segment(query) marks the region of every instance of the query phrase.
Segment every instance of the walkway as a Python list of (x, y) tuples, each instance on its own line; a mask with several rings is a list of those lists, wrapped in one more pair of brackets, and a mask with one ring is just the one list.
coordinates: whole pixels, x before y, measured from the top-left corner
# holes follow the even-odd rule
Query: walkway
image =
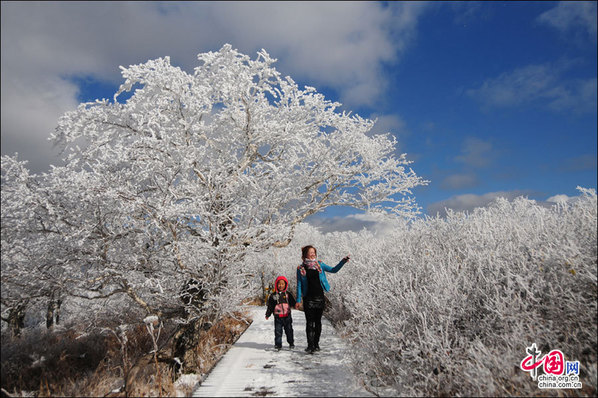
[(301, 311), (293, 311), (293, 324), (296, 349), (290, 350), (283, 333), (283, 349), (279, 351), (274, 350), (274, 329), (273, 318), (265, 320), (266, 307), (251, 307), (253, 322), (245, 332), (220, 361), (204, 381), (193, 393), (193, 397), (254, 396), (373, 396), (357, 384), (356, 378), (352, 375), (347, 361), (343, 356), (347, 349), (346, 345), (336, 334), (330, 323), (323, 318), (322, 334), (320, 344), (322, 350), (312, 355), (306, 353), (305, 316)]

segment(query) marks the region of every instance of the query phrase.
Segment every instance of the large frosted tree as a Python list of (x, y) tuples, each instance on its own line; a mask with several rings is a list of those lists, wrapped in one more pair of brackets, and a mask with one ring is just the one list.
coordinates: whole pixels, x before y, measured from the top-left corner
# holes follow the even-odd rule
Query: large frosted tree
[[(241, 261), (246, 252), (287, 245), (296, 225), (309, 216), (332, 206), (347, 206), (404, 217), (412, 217), (418, 209), (409, 190), (426, 183), (409, 168), (405, 155), (397, 155), (394, 136), (368, 134), (375, 122), (337, 110), (340, 104), (328, 101), (312, 87), (301, 88), (289, 77), (282, 77), (273, 66), (274, 60), (263, 49), (254, 61), (226, 44), (220, 51), (198, 54), (199, 66), (190, 74), (172, 65), (167, 57), (120, 69), (125, 80), (111, 102), (107, 99), (83, 104), (60, 119), (52, 140), (65, 149), (66, 163), (40, 178), (35, 199), (38, 221), (26, 225), (27, 233), (62, 239), (60, 259), (52, 258), (56, 250), (41, 251), (36, 257), (52, 266), (71, 270), (68, 289), (88, 298), (126, 293), (149, 312), (172, 305), (182, 285), (192, 280), (191, 292), (202, 300), (187, 300), (187, 305), (196, 309), (202, 302), (215, 303), (221, 287), (242, 282), (246, 273)], [(17, 267), (24, 257), (3, 251), (3, 282), (5, 267)], [(32, 177), (15, 175), (4, 180), (3, 189), (12, 189)], [(25, 228), (22, 219), (12, 219), (6, 228)], [(3, 158), (3, 174), (8, 163), (17, 171), (14, 158)], [(133, 92), (125, 104), (116, 101), (125, 92)]]

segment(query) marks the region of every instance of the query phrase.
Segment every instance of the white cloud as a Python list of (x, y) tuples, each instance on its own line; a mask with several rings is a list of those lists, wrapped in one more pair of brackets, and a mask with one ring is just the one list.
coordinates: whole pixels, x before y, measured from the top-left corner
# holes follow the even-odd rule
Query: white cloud
[(539, 104), (558, 111), (593, 112), (596, 107), (596, 78), (564, 78), (560, 75), (576, 62), (563, 62), (558, 64), (548, 64), (530, 65), (512, 70), (501, 74), (497, 77), (488, 79), (482, 83), (480, 87), (467, 90), (467, 95), (489, 107), (512, 107), (524, 104)]
[(597, 4), (593, 1), (561, 1), (557, 6), (541, 14), (537, 19), (537, 21), (551, 26), (563, 32), (574, 32), (580, 30), (587, 34), (593, 41), (596, 41), (597, 29)]
[(455, 174), (445, 177), (441, 184), (441, 188), (447, 190), (457, 190), (475, 187), (480, 183), (476, 175), (472, 173), (466, 173), (464, 174)]
[(58, 150), (53, 148), (48, 138), (56, 125), (59, 117), (66, 111), (76, 107), (77, 87), (70, 83), (61, 79), (50, 76), (44, 76), (30, 77), (27, 82), (17, 78), (9, 79), (4, 79), (4, 70), (2, 70), (1, 107), (2, 154), (11, 155), (18, 151), (20, 159), (29, 161), (28, 166), (31, 170), (41, 171), (47, 169), (49, 164), (59, 165), (60, 161)]
[(494, 155), (492, 152), (492, 144), (486, 141), (473, 137), (469, 137), (463, 142), (461, 154), (455, 158), (456, 161), (461, 162), (468, 166), (475, 167), (486, 167), (492, 162)]
[[(539, 204), (550, 207), (556, 204), (562, 204), (566, 203), (573, 204), (578, 201), (582, 199), (584, 193), (580, 192), (578, 196), (570, 196), (563, 194), (558, 194), (550, 197), (544, 202), (542, 202)], [(578, 190), (581, 190), (581, 187), (577, 187)], [(590, 189), (591, 192), (596, 190)]]
[(214, 16), (219, 26), (235, 26), (229, 32), (240, 47), (249, 51), (259, 45), (278, 58), (282, 69), (293, 77), (309, 81), (314, 86), (323, 85), (340, 90), (341, 102), (349, 105), (371, 105), (385, 89), (386, 82), (381, 72), (382, 63), (396, 62), (413, 38), (418, 18), (425, 8), (425, 4), (413, 3), (391, 4), (384, 8), (380, 3), (368, 2), (225, 2), (214, 6)]
[(377, 120), (373, 127), (370, 131), (370, 134), (379, 134), (392, 133), (396, 137), (403, 137), (408, 135), (406, 124), (400, 116), (393, 114), (379, 115), (381, 114), (372, 114), (369, 118)]
[(466, 25), (469, 23), (475, 22), (476, 18), (479, 18), (479, 15), (484, 13), (482, 6), (483, 6), (483, 2), (477, 1), (459, 1), (455, 2), (447, 2), (446, 4), (450, 5), (450, 7), (454, 13), (454, 18), (453, 22), (457, 25)]
[(352, 214), (343, 217), (339, 216), (330, 217), (316, 216), (309, 217), (305, 222), (319, 229), (321, 233), (352, 231), (357, 232), (365, 228), (373, 233), (382, 235), (391, 231), (401, 226), (404, 226), (405, 220), (396, 219), (391, 216), (386, 216), (379, 214)]
[(564, 111), (571, 110), (578, 113), (585, 112), (592, 112), (596, 110), (597, 102), (597, 78), (591, 78), (587, 79), (574, 79), (564, 85), (554, 89), (554, 99), (547, 105), (552, 109), (559, 111)]
[(501, 197), (510, 200), (516, 199), (516, 197), (529, 195), (531, 192), (527, 191), (516, 190), (512, 191), (504, 191), (492, 192), (481, 195), (471, 194), (466, 194), (454, 196), (446, 200), (440, 201), (429, 205), (426, 212), (431, 216), (435, 216), (438, 214), (442, 217), (446, 216), (446, 208), (456, 211), (465, 211), (469, 212), (478, 207), (485, 207), (497, 198)]
[(564, 159), (560, 167), (559, 171), (568, 172), (575, 172), (589, 170), (596, 170), (597, 166), (597, 158), (595, 154), (584, 154), (575, 157)]
[(563, 194), (558, 194), (560, 195), (555, 195), (550, 197), (547, 199), (546, 200), (547, 202), (556, 203), (560, 203), (567, 202), (573, 198)]
[(546, 65), (530, 65), (507, 73), (503, 73), (495, 78), (486, 80), (479, 89), (471, 89), (467, 91), (467, 94), (490, 105), (499, 106), (514, 106), (547, 95), (557, 80), (552, 68)]
[[(444, 217), (447, 215), (446, 209), (450, 209), (460, 212), (470, 212), (479, 207), (485, 207), (498, 198), (504, 198), (511, 202), (518, 197), (525, 197), (538, 196), (540, 193), (529, 190), (515, 190), (511, 191), (506, 191), (490, 192), (482, 195), (470, 194), (466, 194), (454, 196), (446, 200), (440, 201), (432, 204), (427, 207), (427, 214), (433, 217), (437, 215)], [(556, 203), (571, 203), (581, 199), (582, 193), (580, 195), (572, 197), (564, 194), (556, 194), (544, 200), (536, 200), (535, 203), (539, 206), (549, 208), (553, 207)], [(578, 190), (582, 189), (578, 187)]]
[[(381, 69), (384, 64), (398, 61), (415, 36), (418, 18), (427, 7), (425, 3), (403, 2), (386, 5), (375, 2), (66, 2), (1, 2), (2, 64), (2, 135), (3, 153), (13, 153), (16, 149), (11, 146), (18, 141), (31, 142), (45, 136), (56, 124), (58, 116), (76, 104), (76, 87), (67, 79), (76, 76), (106, 80), (117, 84), (121, 82), (119, 67), (140, 63), (157, 57), (170, 56), (173, 63), (190, 72), (196, 64), (196, 55), (201, 52), (218, 50), (225, 42), (254, 58), (257, 51), (263, 48), (280, 61), (275, 65), (279, 71), (309, 85), (335, 89), (347, 107), (375, 104), (387, 88)], [(28, 159), (44, 158), (37, 148), (20, 146), (18, 150)], [(31, 109), (27, 104), (35, 104), (36, 114), (32, 116)], [(7, 83), (18, 82), (18, 87)]]

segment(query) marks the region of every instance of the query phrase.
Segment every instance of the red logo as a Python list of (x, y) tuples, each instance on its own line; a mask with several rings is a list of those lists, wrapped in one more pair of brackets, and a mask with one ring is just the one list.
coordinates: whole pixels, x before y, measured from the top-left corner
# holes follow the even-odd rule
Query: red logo
[(563, 353), (559, 350), (551, 350), (544, 358), (544, 372), (548, 374), (560, 375), (564, 373), (564, 357)]
[(536, 381), (537, 375), (537, 368), (541, 365), (543, 365), (543, 369), (546, 374), (560, 375), (564, 374), (565, 368), (565, 361), (563, 353), (559, 350), (552, 350), (547, 354), (540, 357), (541, 352), (537, 350), (536, 344), (534, 343), (526, 349), (528, 355), (520, 362), (520, 367), (523, 371), (530, 372), (531, 377)]

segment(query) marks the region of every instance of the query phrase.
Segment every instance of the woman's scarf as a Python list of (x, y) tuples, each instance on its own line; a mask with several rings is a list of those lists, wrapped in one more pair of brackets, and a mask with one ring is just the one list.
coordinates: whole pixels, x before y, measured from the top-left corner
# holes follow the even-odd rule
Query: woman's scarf
[(302, 276), (306, 276), (306, 270), (316, 270), (320, 273), (322, 273), (322, 270), (320, 265), (318, 261), (314, 260), (304, 259), (303, 263), (298, 267)]

